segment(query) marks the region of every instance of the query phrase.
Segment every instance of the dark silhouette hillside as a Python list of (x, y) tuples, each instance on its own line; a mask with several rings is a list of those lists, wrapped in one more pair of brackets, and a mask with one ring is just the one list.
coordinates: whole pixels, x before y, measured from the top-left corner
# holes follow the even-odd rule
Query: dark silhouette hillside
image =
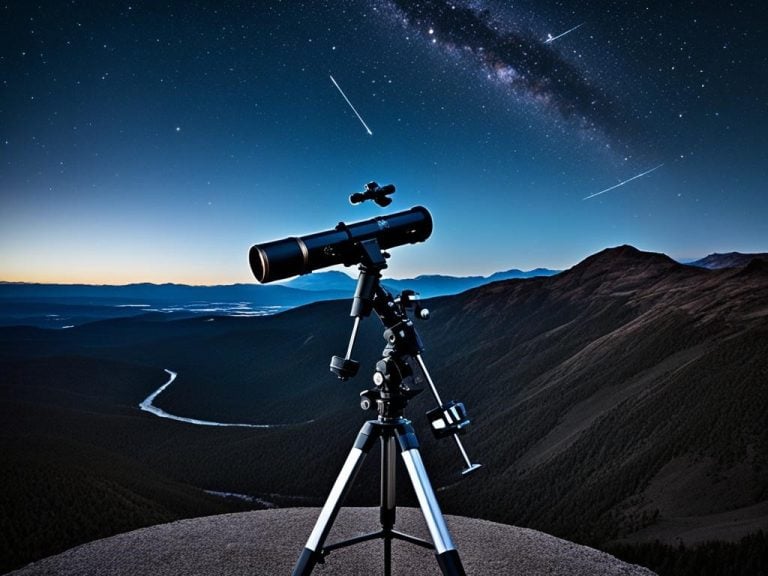
[[(584, 541), (603, 542), (628, 536), (647, 525), (642, 538), (659, 538), (672, 543), (684, 535), (684, 525), (707, 524), (709, 515), (727, 511), (745, 519), (744, 532), (766, 525), (765, 510), (755, 516), (753, 508), (766, 500), (768, 444), (763, 419), (768, 403), (765, 386), (768, 367), (768, 275), (760, 266), (717, 272), (698, 270), (677, 264), (663, 255), (647, 254), (626, 246), (596, 254), (572, 269), (544, 282), (502, 283), (485, 287), (438, 305), (441, 314), (462, 319), (471, 333), (495, 335), (478, 350), (486, 364), (455, 362), (438, 375), (483, 382), (483, 389), (472, 388), (470, 405), (491, 417), (492, 421), (478, 420), (480, 448), (504, 472), (490, 479), (492, 496), (477, 504), (488, 515), (575, 536)], [(454, 331), (424, 331), (435, 347), (451, 348)], [(693, 540), (737, 536), (713, 528)]]
[[(682, 540), (688, 567), (707, 557), (703, 542), (720, 541), (729, 545), (722, 558), (761, 553), (768, 516), (768, 388), (768, 266), (758, 260), (740, 268), (711, 270), (678, 264), (665, 256), (623, 246), (602, 251), (557, 276), (496, 282), (458, 295), (431, 300), (432, 320), (416, 324), (427, 346), (425, 358), (444, 398), (464, 401), (474, 422), (465, 443), (473, 458), (486, 466), (473, 478), (457, 483), (458, 456), (452, 443), (432, 440), (422, 413), (434, 405), (427, 393), (417, 397), (406, 412), (418, 428), (426, 463), (445, 511), (535, 528), (579, 542), (617, 550), (634, 561), (649, 563), (674, 553)], [(0, 328), (0, 440), (19, 474), (5, 474), (5, 495), (44, 503), (31, 509), (3, 504), (5, 551), (18, 548), (18, 541), (32, 542), (6, 568), (51, 550), (50, 535), (34, 528), (47, 506), (66, 504), (84, 510), (82, 518), (56, 533), (56, 550), (92, 538), (89, 526), (100, 525), (104, 534), (126, 529), (125, 513), (105, 517), (97, 507), (79, 507), (94, 479), (116, 486), (102, 498), (110, 507), (143, 497), (129, 523), (138, 526), (155, 522), (159, 514), (180, 516), (212, 513), (227, 501), (213, 501), (201, 489), (249, 494), (279, 505), (319, 505), (326, 495), (363, 420), (371, 416), (357, 409), (359, 391), (370, 386), (370, 373), (384, 343), (377, 319), (367, 319), (354, 356), (363, 363), (359, 377), (348, 383), (337, 382), (327, 370), (330, 355), (344, 352), (351, 326), (348, 300), (318, 303), (266, 318), (197, 318), (170, 322), (153, 316), (97, 322), (64, 331)], [(177, 381), (157, 398), (157, 405), (174, 414), (217, 421), (281, 424), (274, 429), (206, 428), (162, 419), (137, 410), (138, 403), (167, 380), (164, 367), (178, 372)], [(365, 469), (349, 504), (376, 504), (376, 462)], [(59, 498), (65, 480), (70, 496)], [(67, 512), (58, 512), (57, 519), (66, 525)], [(415, 502), (404, 489), (403, 504)]]

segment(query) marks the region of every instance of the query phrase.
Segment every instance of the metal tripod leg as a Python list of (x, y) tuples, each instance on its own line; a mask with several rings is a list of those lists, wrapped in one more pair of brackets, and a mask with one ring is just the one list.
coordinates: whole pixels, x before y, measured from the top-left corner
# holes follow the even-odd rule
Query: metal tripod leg
[(384, 541), (384, 576), (391, 576), (391, 568), (392, 534), (396, 519), (396, 468), (397, 446), (395, 438), (390, 430), (381, 436), (381, 484), (380, 507), (380, 519), (382, 527), (382, 537)]
[(316, 563), (322, 560), (321, 552), (325, 541), (329, 533), (343, 501), (350, 489), (356, 476), (360, 469), (366, 456), (379, 435), (379, 429), (366, 422), (363, 426), (337, 478), (323, 507), (305, 547), (294, 568), (291, 576), (308, 576), (312, 571)]
[(451, 537), (425, 469), (418, 447), (418, 441), (411, 425), (407, 424), (396, 431), (401, 450), (401, 455), (412, 483), (434, 545), (436, 557), (441, 570), (445, 576), (465, 576), (465, 572), (458, 553), (452, 541)]

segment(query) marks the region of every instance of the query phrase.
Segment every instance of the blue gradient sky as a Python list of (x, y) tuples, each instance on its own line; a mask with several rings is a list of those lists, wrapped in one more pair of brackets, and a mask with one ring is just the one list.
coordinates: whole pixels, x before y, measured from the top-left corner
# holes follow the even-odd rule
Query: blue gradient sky
[[(0, 280), (91, 283), (172, 282), (210, 285), (252, 281), (246, 257), (250, 244), (332, 228), (339, 221), (353, 221), (422, 203), (434, 214), (435, 232), (427, 243), (394, 249), (388, 275), (403, 277), (424, 273), (485, 274), (508, 268), (564, 268), (605, 247), (626, 243), (682, 259), (729, 251), (768, 251), (768, 92), (766, 35), (756, 1), (706, 7), (700, 3), (572, 2), (421, 2), (360, 1), (312, 2), (8, 2), (2, 6), (0, 133)], [(372, 179), (397, 186), (393, 204), (384, 211), (374, 205), (350, 206), (346, 198)], [(369, 136), (328, 78), (333, 75), (374, 133)], [(660, 164), (660, 169), (594, 198), (582, 199)], [(548, 45), (543, 40), (582, 23), (580, 28)]]

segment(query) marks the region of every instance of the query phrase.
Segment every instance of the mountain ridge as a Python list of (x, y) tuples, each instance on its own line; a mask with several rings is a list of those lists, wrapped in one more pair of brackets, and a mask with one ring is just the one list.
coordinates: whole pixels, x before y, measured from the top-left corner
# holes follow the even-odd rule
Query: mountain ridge
[(730, 252), (728, 253), (713, 253), (705, 257), (689, 263), (689, 265), (694, 266), (711, 269), (715, 269), (741, 267), (748, 265), (753, 260), (757, 260), (768, 261), (768, 253), (750, 253)]
[[(559, 409), (553, 405), (557, 418), (527, 420), (532, 428), (543, 428), (534, 443), (521, 446), (511, 458), (516, 463), (509, 469), (523, 485), (540, 492), (524, 479), (540, 482), (545, 469), (563, 467), (561, 462), (610, 420), (620, 429), (627, 416), (616, 419), (616, 414), (641, 412), (651, 398), (680, 393), (692, 384), (687, 375), (694, 372), (711, 383), (714, 375), (746, 374), (751, 402), (759, 398), (760, 371), (766, 369), (758, 350), (768, 349), (766, 325), (768, 287), (762, 263), (742, 269), (702, 270), (684, 266), (664, 257), (621, 247), (600, 252), (534, 289), (524, 284), (489, 285), (455, 298), (473, 312), (489, 309), (491, 300), (498, 315), (501, 289), (509, 292), (515, 307), (503, 315), (521, 315), (530, 291), (536, 292), (538, 308), (554, 307), (560, 311), (551, 329), (535, 315), (524, 319), (537, 327), (536, 333), (517, 322), (521, 335), (507, 340), (533, 368), (520, 370), (497, 360), (493, 370), (518, 375), (529, 384), (516, 392), (511, 406), (525, 409), (535, 398), (558, 391), (556, 397), (571, 398)], [(671, 513), (652, 490), (625, 511), (626, 524), (631, 527), (633, 514), (642, 523), (659, 514), (666, 523)], [(743, 485), (734, 495), (732, 507), (750, 507), (751, 490), (765, 490), (766, 476), (745, 471), (733, 472)], [(687, 485), (697, 485), (701, 497), (711, 503), (726, 502), (705, 476), (718, 468), (716, 457), (713, 464), (700, 470)], [(703, 442), (716, 452), (735, 449), (721, 444), (695, 422), (689, 422), (674, 434), (687, 434), (690, 442)], [(547, 351), (554, 335), (570, 344), (558, 358)], [(689, 396), (689, 403), (711, 416), (720, 408)], [(753, 406), (739, 406), (754, 431), (757, 417)], [(740, 404), (732, 398), (720, 398), (721, 405), (734, 409)], [(587, 303), (581, 312), (571, 305), (573, 297)], [(497, 329), (489, 313), (484, 315), (489, 330)], [(667, 425), (648, 414), (644, 420), (655, 421), (660, 430)], [(755, 467), (765, 458), (765, 443), (761, 451)], [(695, 522), (696, 513), (689, 513), (687, 523)], [(754, 527), (767, 520), (762, 518), (750, 526)], [(616, 454), (622, 453), (622, 447), (615, 446)], [(658, 443), (669, 443), (659, 435)], [(651, 475), (645, 481), (654, 486)]]

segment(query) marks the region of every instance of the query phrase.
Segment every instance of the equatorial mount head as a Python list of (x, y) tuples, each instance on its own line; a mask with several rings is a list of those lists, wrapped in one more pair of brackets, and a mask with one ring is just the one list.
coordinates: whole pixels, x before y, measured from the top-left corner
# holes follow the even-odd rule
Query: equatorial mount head
[(365, 185), (365, 191), (353, 193), (349, 198), (351, 204), (358, 204), (368, 200), (372, 200), (378, 205), (382, 207), (388, 206), (393, 201), (388, 196), (395, 192), (395, 186), (391, 184), (383, 186), (379, 186), (374, 180)]

